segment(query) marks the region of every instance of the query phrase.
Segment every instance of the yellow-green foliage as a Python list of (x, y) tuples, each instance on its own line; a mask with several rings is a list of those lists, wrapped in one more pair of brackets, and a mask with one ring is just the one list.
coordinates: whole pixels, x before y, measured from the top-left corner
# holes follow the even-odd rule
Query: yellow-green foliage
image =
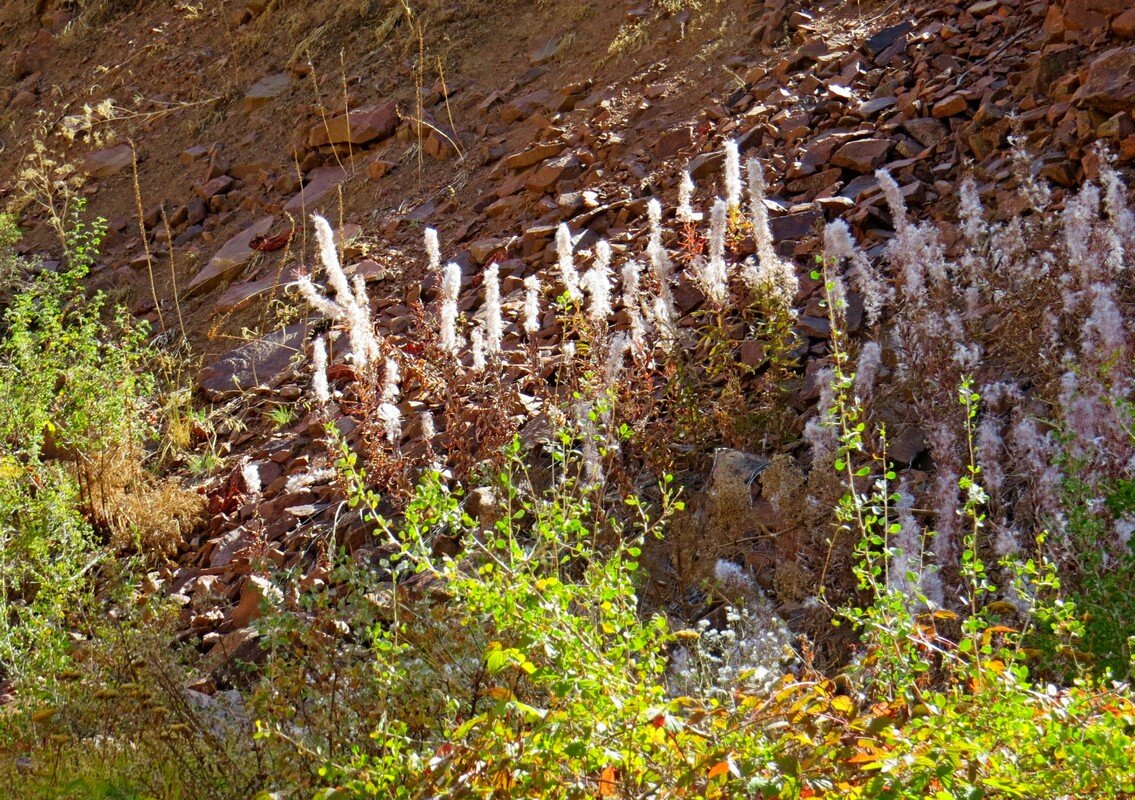
[[(44, 271), (19, 285), (4, 317), (5, 330), (0, 345), (0, 672), (9, 678), (38, 684), (48, 679), (66, 650), (66, 621), (101, 555), (93, 546), (91, 526), (80, 510), (99, 513), (108, 476), (104, 467), (137, 444), (137, 400), (147, 381), (139, 368), (140, 339), (122, 318), (113, 326), (103, 322), (100, 298), (85, 300), (80, 287), (101, 237), (101, 222), (87, 228), (78, 217), (79, 208), (68, 231), (69, 256), (61, 272)], [(0, 260), (19, 263), (8, 251)]]

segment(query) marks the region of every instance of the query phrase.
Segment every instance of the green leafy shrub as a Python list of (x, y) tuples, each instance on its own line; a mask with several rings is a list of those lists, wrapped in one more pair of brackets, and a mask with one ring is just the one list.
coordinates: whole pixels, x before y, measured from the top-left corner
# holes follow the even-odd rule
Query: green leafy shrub
[[(139, 400), (148, 385), (141, 364), (143, 329), (132, 326), (121, 313), (113, 323), (104, 322), (102, 297), (86, 298), (80, 282), (90, 268), (104, 229), (101, 221), (86, 226), (80, 217), (77, 208), (68, 235), (68, 257), (60, 271), (42, 270), (18, 288), (5, 314), (3, 338), (0, 342), (0, 543), (0, 667), (7, 676), (26, 683), (47, 681), (67, 648), (66, 622), (102, 554), (94, 545), (94, 524), (105, 524), (106, 501), (112, 486), (123, 484), (124, 471), (136, 469), (136, 453), (140, 443)], [(9, 251), (1, 258), (14, 261), (8, 237)]]
[[(319, 798), (468, 796), (866, 798), (1038, 797), (1117, 797), (1135, 791), (1134, 705), (1127, 687), (1098, 684), (1072, 664), (1066, 685), (1048, 685), (1032, 677), (1025, 642), (1030, 627), (1071, 643), (1082, 633), (1072, 605), (1062, 600), (1054, 564), (1045, 558), (1004, 557), (995, 568), (984, 561), (990, 547), (975, 440), (981, 397), (966, 380), (958, 392), (969, 459), (957, 487), (963, 498), (960, 563), (967, 604), (962, 613), (941, 609), (919, 589), (917, 569), (893, 575), (901, 560), (895, 475), (865, 423), (842, 344), (839, 298), (829, 297), (835, 359), (828, 423), (837, 432), (835, 467), (846, 489), (836, 514), (842, 534), (853, 538), (860, 601), (839, 612), (860, 634), (860, 654), (835, 681), (811, 670), (805, 646), (801, 668), (766, 687), (737, 680), (726, 694), (715, 688), (677, 697), (667, 690), (668, 659), (675, 645), (696, 646), (698, 630), (669, 635), (662, 619), (642, 619), (635, 598), (639, 536), (624, 536), (595, 485), (577, 479), (586, 441), (561, 434), (557, 477), (549, 494), (533, 493), (515, 453), (494, 485), (503, 501), (492, 520), (471, 520), (431, 473), (398, 525), (382, 519), (353, 453), (343, 451), (354, 502), (370, 509), (377, 528), (394, 549), (392, 613), (375, 634), (376, 668), (399, 707), (415, 704), (425, 669), (427, 686), (447, 685), (450, 704), (432, 702), (426, 715), (384, 714), (363, 755), (327, 763)], [(489, 639), (477, 664), (434, 649), (427, 659), (398, 611), (399, 586), (429, 586), (433, 601), (453, 610), (433, 634), (444, 641), (448, 625), (483, 631)], [(438, 558), (432, 545), (441, 530), (465, 543), (462, 556)], [(998, 581), (1011, 586), (1017, 623), (1008, 626)], [(929, 532), (915, 539), (927, 548), (934, 538)], [(637, 511), (643, 502), (633, 495), (626, 502)], [(661, 518), (672, 506), (662, 495)]]
[(8, 797), (30, 800), (183, 800), (196, 797), (214, 800), (247, 800), (264, 782), (263, 754), (254, 747), (251, 724), (238, 693), (229, 691), (210, 696), (186, 688), (200, 669), (201, 656), (191, 649), (169, 647), (178, 625), (178, 607), (163, 598), (151, 597), (142, 584), (129, 579), (129, 570), (125, 580), (118, 581), (110, 598), (116, 613), (88, 619), (88, 639), (77, 648), (72, 666), (60, 673), (49, 700), (12, 704), (0, 710), (0, 783)]

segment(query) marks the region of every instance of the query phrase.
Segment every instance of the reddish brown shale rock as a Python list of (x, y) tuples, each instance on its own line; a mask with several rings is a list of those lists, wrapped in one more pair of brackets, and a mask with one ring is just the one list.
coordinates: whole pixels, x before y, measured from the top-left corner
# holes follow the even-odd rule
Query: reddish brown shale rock
[(529, 116), (550, 107), (553, 103), (551, 92), (545, 89), (541, 89), (522, 96), (505, 104), (500, 111), (501, 122), (511, 123)]
[(376, 180), (380, 179), (397, 167), (397, 163), (389, 160), (377, 159), (367, 165), (365, 171), (367, 177), (372, 180)]
[(57, 49), (50, 31), (41, 29), (33, 42), (15, 52), (9, 59), (7, 64), (9, 73), (14, 79), (18, 80), (44, 69)]
[(883, 139), (865, 139), (848, 143), (839, 149), (832, 157), (831, 163), (836, 166), (848, 168), (861, 173), (870, 172), (885, 162), (887, 155), (894, 144), (889, 140)]
[(399, 122), (399, 115), (394, 100), (380, 105), (359, 109), (332, 119), (325, 124), (321, 121), (310, 129), (308, 137), (308, 146), (317, 147), (330, 144), (347, 144), (360, 145), (387, 138), (395, 132)]
[(214, 312), (218, 314), (225, 314), (247, 307), (260, 298), (278, 291), (283, 292), (288, 290), (293, 284), (296, 276), (294, 271), (282, 276), (272, 275), (259, 280), (230, 285), (217, 301), (213, 308)]
[(1077, 92), (1075, 97), (1082, 105), (1105, 112), (1114, 113), (1135, 108), (1135, 45), (1109, 50), (1096, 57), (1089, 65), (1085, 82)]
[(284, 205), (283, 210), (287, 213), (297, 213), (308, 211), (340, 183), (347, 178), (348, 174), (344, 168), (338, 166), (316, 167), (306, 176), (307, 182), (302, 189)]
[(1101, 30), (1107, 27), (1109, 19), (1125, 11), (1129, 6), (1131, 0), (1064, 0), (1062, 14), (1063, 25), (1066, 30), (1087, 32)]
[(940, 143), (947, 135), (945, 127), (939, 120), (928, 117), (920, 117), (904, 121), (903, 128), (924, 147), (933, 147)]
[(209, 290), (233, 275), (251, 258), (255, 251), (251, 246), (252, 239), (267, 234), (274, 221), (274, 217), (264, 217), (259, 220), (228, 240), (201, 271), (197, 273), (186, 288), (186, 297)]
[(231, 397), (259, 386), (275, 386), (281, 381), (288, 371), (293, 359), (301, 353), (308, 329), (306, 323), (298, 323), (237, 348), (224, 355), (214, 364), (202, 370), (198, 377), (198, 386), (211, 400), (219, 400)]
[(291, 81), (290, 76), (286, 73), (275, 73), (262, 78), (251, 86), (241, 102), (241, 110), (246, 113), (250, 113), (260, 108), (282, 94), (289, 88)]
[(519, 152), (507, 157), (503, 162), (504, 167), (511, 170), (518, 170), (533, 166), (545, 160), (559, 155), (566, 148), (566, 144), (553, 142), (551, 143), (540, 143), (524, 151)]
[(1112, 21), (1112, 30), (1119, 37), (1127, 39), (1135, 39), (1135, 6), (1129, 10), (1121, 14)]
[(108, 177), (131, 165), (132, 161), (132, 152), (129, 144), (121, 144), (112, 148), (91, 153), (84, 159), (82, 168), (85, 173), (94, 178), (100, 179)]
[(960, 114), (966, 110), (967, 106), (966, 100), (961, 95), (953, 94), (935, 103), (932, 109), (932, 113), (935, 118), (944, 118)]

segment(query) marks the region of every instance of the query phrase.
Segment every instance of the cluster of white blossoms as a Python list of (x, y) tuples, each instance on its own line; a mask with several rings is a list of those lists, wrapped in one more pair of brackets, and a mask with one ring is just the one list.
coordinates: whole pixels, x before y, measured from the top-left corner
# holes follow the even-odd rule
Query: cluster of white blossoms
[[(585, 334), (604, 338), (602, 373), (608, 387), (616, 381), (629, 354), (650, 354), (656, 340), (667, 351), (677, 346), (680, 338), (674, 295), (675, 265), (663, 242), (663, 208), (656, 198), (647, 203), (649, 232), (645, 265), (631, 256), (615, 268), (611, 243), (600, 239), (591, 247), (588, 267), (582, 274), (576, 263), (576, 241), (566, 223), (559, 226), (554, 237), (558, 277), (569, 305), (582, 311), (591, 328)], [(339, 262), (330, 225), (322, 217), (313, 216), (320, 256), (330, 290), (328, 297), (308, 275), (299, 280), (300, 291), (312, 306), (346, 329), (351, 345), (350, 358), (360, 371), (383, 359), (385, 376), (380, 408), (388, 439), (394, 444), (400, 436), (401, 417), (397, 404), (399, 374), (397, 361), (383, 357), (362, 278), (351, 286)], [(439, 289), (437, 304), (438, 344), (460, 364), (464, 356), (474, 373), (484, 372), (489, 365), (502, 365), (505, 324), (502, 309), (500, 267), (496, 262), (486, 265), (482, 277), (483, 303), (476, 322), (463, 332), (458, 304), (463, 282), (462, 268), (453, 262), (443, 264), (438, 232), (426, 227), (423, 238), (429, 274), (438, 275)], [(728, 302), (731, 267), (727, 260), (727, 227), (742, 211), (743, 190), (739, 147), (732, 141), (725, 143), (725, 197), (715, 201), (710, 215), (709, 258), (695, 259), (690, 270), (711, 303), (721, 308)], [(775, 255), (764, 202), (764, 183), (759, 163), (754, 158), (748, 162), (750, 215), (758, 247), (757, 262), (741, 266), (741, 275), (750, 286), (790, 308), (798, 288), (794, 268)], [(544, 286), (535, 274), (523, 279), (523, 300), (515, 320), (519, 331), (531, 342), (543, 327), (541, 302)], [(330, 401), (332, 394), (327, 378), (328, 342), (321, 336), (313, 344), (313, 395), (320, 405)], [(689, 172), (682, 173), (676, 218), (679, 223), (693, 224), (705, 217), (693, 208), (696, 187)], [(628, 331), (609, 331), (609, 321), (616, 311), (616, 297), (629, 325)], [(574, 350), (574, 342), (563, 342), (564, 357)]]
[[(629, 256), (616, 268), (610, 243), (600, 238), (591, 248), (589, 266), (582, 274), (576, 263), (576, 239), (565, 222), (554, 234), (558, 278), (568, 302), (583, 311), (594, 335), (606, 335), (617, 297), (630, 325), (625, 337), (610, 332), (606, 344), (608, 376), (622, 368), (618, 360), (628, 353), (649, 353), (655, 340), (668, 350), (679, 342), (678, 314), (674, 299), (675, 265), (663, 242), (662, 205), (654, 198), (648, 202), (649, 235), (646, 250), (646, 274), (640, 261)], [(502, 362), (505, 325), (503, 317), (499, 264), (490, 262), (482, 275), (483, 303), (478, 322), (465, 332), (459, 330), (462, 268), (454, 262), (443, 264), (438, 231), (426, 227), (423, 238), (429, 273), (440, 276), (437, 316), (440, 347), (459, 361), (467, 353), (472, 370), (481, 372), (490, 364)], [(362, 279), (352, 288), (338, 262), (329, 224), (316, 215), (315, 223), (321, 258), (334, 299), (324, 296), (309, 276), (301, 279), (299, 288), (311, 305), (348, 329), (355, 365), (364, 368), (380, 355)], [(724, 197), (714, 201), (710, 215), (708, 258), (696, 258), (691, 266), (692, 275), (711, 303), (721, 308), (728, 303), (731, 266), (727, 260), (727, 227), (741, 213), (744, 190), (738, 143), (725, 142)], [(794, 268), (775, 255), (764, 202), (764, 182), (760, 164), (753, 158), (747, 163), (750, 215), (757, 247), (757, 261), (741, 265), (740, 274), (751, 288), (790, 308), (799, 287)], [(543, 328), (541, 305), (543, 286), (536, 274), (524, 278), (524, 297), (516, 321), (519, 329), (530, 341)], [(705, 217), (693, 208), (696, 187), (689, 172), (682, 173), (676, 221), (692, 225)], [(325, 403), (330, 396), (325, 377), (327, 353), (326, 342), (312, 350), (317, 374), (313, 381), (316, 399)], [(619, 293), (616, 275), (622, 280)], [(649, 288), (642, 281), (648, 275)]]
[(680, 645), (672, 652), (667, 678), (670, 695), (704, 697), (731, 703), (738, 690), (757, 691), (766, 690), (798, 660), (792, 647), (793, 635), (747, 572), (741, 567), (726, 559), (715, 562), (714, 577), (721, 588), (735, 600), (726, 608), (726, 626), (720, 629), (713, 628), (708, 619), (701, 619), (693, 629), (678, 634)]
[[(1062, 448), (1101, 474), (1135, 470), (1135, 448), (1115, 413), (1135, 385), (1131, 328), (1122, 291), (1129, 291), (1128, 261), (1135, 250), (1135, 217), (1126, 204), (1126, 189), (1108, 157), (1101, 155), (1099, 179), (1065, 195), (1059, 217), (993, 224), (982, 205), (982, 191), (971, 177), (959, 183), (957, 236), (945, 238), (935, 223), (911, 221), (902, 186), (884, 169), (875, 174), (894, 227), (877, 266), (859, 246), (847, 222), (838, 219), (824, 226), (822, 247), (828, 296), (839, 324), (850, 300), (861, 299), (865, 323), (878, 337), (860, 346), (853, 393), (865, 407), (879, 395), (875, 383), (886, 374), (900, 383), (924, 379), (926, 363), (947, 364), (957, 375), (973, 373), (984, 364), (993, 308), (1030, 288), (1046, 306), (1037, 345), (1055, 369), (1054, 420), (1070, 442), (1063, 446), (1025, 411), (1025, 390), (1012, 384), (981, 387), (1004, 408), (984, 415), (977, 432), (976, 451), (993, 502), (989, 520), (998, 554), (1008, 555), (1021, 547), (1020, 527), (998, 508), (999, 495), (1026, 481), (1038, 516), (1059, 517), (1061, 476), (1054, 464)], [(588, 354), (605, 390), (617, 384), (629, 358), (650, 360), (656, 348), (673, 354), (684, 344), (675, 297), (679, 269), (666, 246), (663, 204), (653, 197), (646, 204), (648, 230), (644, 254), (559, 224), (554, 236), (554, 263), (543, 275), (527, 274), (515, 297), (502, 298), (501, 265), (489, 262), (480, 276), (480, 308), (470, 324), (458, 309), (464, 276), (458, 263), (444, 263), (436, 229), (425, 229), (424, 246), (429, 271), (438, 278), (438, 343), (457, 368), (478, 375), (507, 366), (506, 332), (512, 324), (536, 360), (540, 335), (557, 310), (567, 310), (557, 363), (572, 364), (578, 352)], [(744, 163), (737, 141), (724, 142), (721, 196), (699, 209), (692, 173), (681, 172), (674, 221), (692, 234), (694, 225), (706, 225), (707, 250), (688, 260), (687, 271), (710, 307), (724, 313), (736, 298), (757, 298), (765, 311), (782, 311), (793, 318), (800, 289), (796, 266), (778, 254), (770, 220), (764, 165), (752, 155)], [(907, 488), (898, 507), (900, 554), (891, 567), (891, 582), (916, 590), (932, 604), (942, 604), (947, 567), (959, 552), (959, 475), (963, 474), (962, 443), (948, 415), (917, 407), (937, 473), (927, 494), (938, 532), (932, 564), (927, 562)], [(392, 446), (401, 437), (399, 362), (376, 334), (362, 278), (351, 284), (340, 265), (329, 223), (313, 217), (327, 291), (306, 275), (297, 282), (304, 297), (348, 334), (349, 358), (360, 371), (385, 363), (380, 413)], [(820, 413), (804, 428), (816, 469), (828, 469), (839, 444), (832, 429), (830, 373), (820, 371)], [(327, 378), (329, 340), (322, 336), (313, 341), (313, 396), (322, 405), (333, 396)], [(1051, 199), (1045, 188), (1033, 182), (1019, 149), (1013, 153), (1023, 196), (1037, 210)], [(592, 477), (601, 473), (590, 405), (576, 410)], [(754, 255), (736, 262), (729, 253), (736, 237), (752, 233)], [(1051, 246), (1039, 251), (1029, 244), (1042, 223), (1058, 234)], [(1115, 541), (1127, 543), (1135, 526), (1127, 517), (1115, 526)], [(427, 443), (435, 437), (433, 414), (426, 410), (420, 420)], [(545, 317), (544, 297), (563, 292)], [(504, 287), (515, 286), (518, 279), (505, 277)]]
[(297, 280), (299, 291), (311, 305), (332, 320), (343, 325), (348, 333), (351, 351), (350, 356), (360, 369), (364, 369), (380, 355), (381, 351), (372, 318), (364, 281), (361, 276), (356, 276), (353, 288), (341, 266), (330, 225), (322, 216), (312, 215), (322, 265), (327, 275), (327, 281), (334, 293), (334, 299), (325, 295), (317, 288), (310, 275), (304, 275)]

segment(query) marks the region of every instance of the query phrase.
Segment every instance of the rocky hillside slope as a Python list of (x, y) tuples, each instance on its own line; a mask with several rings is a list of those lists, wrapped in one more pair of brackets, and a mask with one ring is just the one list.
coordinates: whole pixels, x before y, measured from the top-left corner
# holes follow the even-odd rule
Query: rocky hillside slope
[[(194, 386), (217, 426), (196, 432), (221, 467), (199, 486), (210, 497), (209, 517), (175, 544), (173, 560), (156, 575), (164, 590), (183, 598), (185, 630), (223, 673), (224, 662), (247, 646), (260, 594), (250, 564), (294, 568), (304, 584), (325, 580), (327, 534), (365, 557), (373, 552), (357, 519), (344, 515), (313, 417), (298, 402), (308, 391), (307, 347), (315, 323), (293, 290), (294, 279), (316, 263), (310, 213), (324, 213), (337, 229), (349, 272), (366, 279), (378, 328), (395, 342), (410, 330), (414, 305), (434, 298), (437, 278), (427, 273), (422, 228), (437, 228), (444, 256), (463, 267), (461, 310), (478, 310), (481, 267), (499, 261), (504, 304), (519, 305), (526, 276), (556, 286), (554, 232), (566, 222), (580, 252), (605, 237), (618, 255), (645, 250), (649, 198), (674, 208), (681, 170), (692, 172), (702, 207), (718, 190), (726, 138), (765, 164), (772, 232), (779, 253), (803, 265), (817, 250), (820, 225), (842, 217), (869, 255), (877, 255), (894, 227), (874, 171), (889, 169), (914, 214), (953, 220), (960, 175), (974, 174), (982, 200), (1004, 218), (1020, 212), (1014, 188), (1026, 177), (1010, 155), (1012, 141), (1030, 155), (1027, 171), (1063, 191), (1099, 174), (1099, 155), (1089, 144), (1104, 140), (1129, 178), (1135, 165), (1135, 12), (1122, 0), (983, 0), (971, 3), (714, 2), (378, 2), (82, 3), (8, 3), (0, 13), (0, 135), (7, 158), (0, 165), (0, 198), (21, 212), (29, 249), (53, 255), (43, 187), (63, 179), (110, 221), (110, 234), (91, 285), (109, 291), (173, 342), (182, 334), (196, 360)], [(807, 347), (806, 366), (791, 385), (794, 415), (782, 446), (789, 451), (813, 412), (829, 333), (816, 282), (802, 273), (797, 329)], [(788, 542), (780, 552), (751, 552), (751, 565), (813, 556)], [(679, 311), (689, 316), (703, 299), (686, 278), (675, 293)], [(914, 427), (896, 457), (912, 463), (924, 447)], [(413, 387), (405, 387), (403, 415), (413, 419), (424, 406)], [(555, 352), (558, 332), (552, 319), (539, 334), (538, 349)], [(419, 427), (404, 430), (403, 451), (422, 449)], [(506, 329), (505, 351), (522, 351), (519, 328)], [(275, 408), (297, 409), (277, 425), (264, 419)], [(329, 375), (342, 389), (351, 379), (343, 364)], [(852, 298), (851, 328), (862, 325), (862, 303)], [(246, 479), (250, 466), (262, 487), (253, 497)], [(339, 428), (361, 436), (348, 413)], [(785, 599), (779, 611), (790, 619), (798, 610)]]

